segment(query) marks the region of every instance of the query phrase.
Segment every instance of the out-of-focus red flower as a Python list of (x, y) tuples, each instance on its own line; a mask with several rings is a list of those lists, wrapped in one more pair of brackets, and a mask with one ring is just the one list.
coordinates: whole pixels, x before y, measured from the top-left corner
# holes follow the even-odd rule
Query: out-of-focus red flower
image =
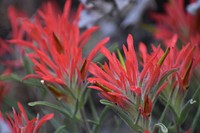
[(8, 17), (10, 21), (11, 27), (12, 28), (11, 37), (16, 39), (17, 38), (22, 38), (23, 36), (23, 29), (21, 28), (22, 26), (22, 19), (26, 17), (27, 16), (24, 12), (16, 10), (14, 6), (9, 6), (8, 9)]
[(6, 83), (0, 80), (0, 106), (1, 108), (2, 99), (4, 96), (8, 94), (9, 90), (9, 84)]
[[(198, 12), (194, 15), (191, 14), (186, 11), (184, 0), (170, 0), (169, 3), (166, 4), (164, 8), (165, 10), (165, 14), (153, 14), (152, 16), (157, 22), (155, 34), (156, 38), (161, 39), (168, 48), (167, 41), (173, 37), (175, 33), (176, 34), (177, 34), (180, 41), (176, 44), (180, 46), (187, 44), (188, 43), (189, 43), (195, 47), (195, 52), (194, 52), (196, 57), (200, 58), (199, 54), (200, 50), (200, 11), (196, 11)], [(197, 1), (195, 0), (190, 0), (190, 3)]]
[(38, 10), (38, 14), (34, 17), (34, 23), (27, 19), (23, 21), (24, 29), (29, 39), (30, 40), (14, 40), (10, 41), (10, 42), (25, 46), (33, 50), (33, 52), (29, 53), (28, 56), (35, 65), (34, 69), (36, 73), (27, 76), (24, 78), (37, 78), (41, 79), (45, 83), (52, 83), (51, 87), (49, 87), (53, 92), (57, 97), (60, 93), (55, 91), (52, 86), (56, 84), (70, 88), (80, 88), (87, 76), (88, 67), (90, 63), (100, 48), (108, 42), (109, 38), (104, 39), (98, 43), (95, 47), (89, 54), (87, 58), (82, 55), (83, 48), (90, 38), (93, 32), (97, 30), (97, 27), (93, 27), (81, 33), (78, 24), (79, 17), (82, 7), (80, 4), (78, 11), (71, 16), (70, 14), (71, 0), (67, 0), (65, 4), (63, 13), (57, 9), (50, 3), (45, 4), (42, 10)]
[[(184, 1), (185, 0), (170, 0), (164, 7), (165, 10), (165, 14), (153, 14), (152, 16), (157, 22), (156, 30), (155, 35), (158, 39), (160, 39), (164, 41), (169, 40), (175, 34), (177, 34), (180, 40), (186, 43), (190, 42), (195, 39), (192, 38), (196, 38), (195, 41), (200, 35), (200, 26), (199, 24), (200, 20), (199, 18), (200, 14), (198, 13), (194, 16), (188, 13), (185, 8)], [(195, 0), (191, 0), (193, 1)]]
[[(98, 90), (101, 92), (101, 97), (106, 99), (116, 104), (122, 108), (131, 112), (128, 113), (132, 113), (135, 111), (139, 111), (141, 115), (145, 118), (149, 118), (152, 110), (152, 104), (157, 96), (162, 90), (166, 86), (165, 82), (160, 88), (156, 88), (158, 83), (160, 79), (164, 73), (161, 70), (161, 66), (164, 62), (164, 58), (167, 56), (168, 52), (163, 56), (161, 61), (154, 63), (157, 56), (160, 50), (160, 48), (156, 51), (150, 56), (148, 60), (145, 60), (146, 56), (142, 56), (144, 61), (143, 65), (143, 69), (140, 73), (138, 66), (139, 66), (137, 59), (136, 53), (134, 49), (132, 36), (130, 34), (127, 39), (128, 49), (123, 44), (123, 49), (125, 56), (126, 60), (124, 61), (119, 55), (119, 60), (115, 53), (111, 53), (104, 47), (100, 50), (103, 55), (105, 55), (109, 62), (103, 64), (105, 65), (97, 66), (94, 62), (89, 68), (90, 73), (95, 76), (87, 79), (89, 82), (94, 84), (90, 88)], [(129, 111), (130, 103), (134, 105), (134, 110)], [(147, 55), (145, 46), (141, 48), (141, 49), (145, 55)]]
[(13, 133), (38, 133), (40, 128), (41, 128), (42, 125), (46, 123), (46, 122), (54, 117), (54, 114), (48, 114), (44, 116), (40, 119), (39, 119), (37, 115), (37, 117), (32, 119), (33, 120), (29, 120), (25, 111), (23, 107), (20, 103), (18, 103), (18, 107), (20, 112), (18, 113), (16, 112), (14, 108), (13, 109), (13, 114), (12, 118), (9, 114), (7, 114), (7, 118), (6, 119), (0, 118), (2, 119), (9, 125), (10, 129), (12, 132)]
[(150, 133), (150, 131), (146, 130), (142, 133)]
[[(19, 68), (17, 67), (21, 66), (21, 62), (20, 60), (15, 58), (14, 56), (15, 50), (16, 49), (5, 40), (1, 38), (0, 39), (0, 70), (0, 74), (2, 75), (6, 75), (10, 74), (13, 70), (14, 69)], [(26, 16), (25, 13), (18, 11), (12, 6), (9, 6), (8, 11), (8, 17), (10, 21), (12, 30), (11, 33), (11, 38), (22, 38), (23, 32), (21, 26), (22, 24), (19, 22), (21, 17), (25, 17)]]
[(184, 133), (190, 133), (192, 129), (191, 127), (190, 129), (189, 129)]

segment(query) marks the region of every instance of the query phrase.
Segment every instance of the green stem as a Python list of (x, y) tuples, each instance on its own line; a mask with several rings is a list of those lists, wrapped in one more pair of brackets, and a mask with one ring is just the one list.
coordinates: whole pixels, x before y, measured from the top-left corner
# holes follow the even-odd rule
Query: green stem
[(135, 126), (138, 122), (140, 117), (140, 112), (139, 110), (135, 121), (134, 124)]
[(90, 129), (90, 127), (87, 121), (86, 114), (85, 115), (85, 111), (86, 110), (82, 109), (80, 111), (82, 119), (83, 119), (83, 123), (85, 127), (85, 129), (87, 133), (92, 133)]
[(99, 118), (99, 122), (98, 123), (100, 124), (96, 125), (95, 126), (93, 132), (93, 133), (97, 133), (99, 129), (100, 125), (101, 124), (104, 117), (106, 113), (109, 108), (110, 107), (106, 106), (101, 113)]
[(167, 104), (164, 109), (164, 111), (163, 111), (161, 116), (159, 122), (162, 123), (164, 119), (166, 113), (169, 105), (170, 103), (170, 99), (169, 101), (168, 99)]
[(146, 119), (146, 117), (144, 120), (145, 126), (144, 130), (145, 129), (149, 130), (149, 119), (148, 118)]
[(97, 111), (94, 104), (92, 97), (93, 96), (89, 96), (88, 98), (92, 112), (92, 114), (95, 120), (98, 120), (98, 116)]
[(168, 108), (172, 97), (173, 91), (173, 89), (170, 94), (170, 96), (167, 101), (167, 105), (165, 107), (163, 111), (160, 119), (159, 120), (160, 123), (162, 123), (166, 114)]
[(200, 114), (200, 106), (199, 104), (197, 112), (192, 123), (192, 127), (191, 125), (192, 131), (190, 132), (194, 133), (195, 129), (197, 126), (198, 120), (199, 122)]
[(156, 123), (158, 124), (155, 124), (153, 129), (153, 133), (159, 133), (159, 131), (160, 129), (162, 133), (168, 133), (168, 130), (165, 125), (161, 123)]
[(179, 124), (176, 123), (177, 133), (180, 133), (180, 128)]

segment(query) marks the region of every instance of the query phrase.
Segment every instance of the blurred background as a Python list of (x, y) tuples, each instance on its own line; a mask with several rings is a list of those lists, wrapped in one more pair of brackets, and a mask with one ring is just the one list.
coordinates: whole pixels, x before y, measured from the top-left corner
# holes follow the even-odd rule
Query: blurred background
[[(163, 43), (158, 40), (156, 40), (153, 34), (155, 28), (156, 23), (151, 17), (151, 13), (165, 13), (163, 7), (168, 1), (166, 0), (73, 0), (73, 6), (72, 10), (76, 10), (79, 4), (81, 3), (84, 5), (84, 9), (81, 14), (79, 25), (82, 30), (84, 30), (95, 25), (100, 27), (98, 31), (92, 37), (85, 49), (85, 54), (87, 54), (94, 45), (100, 40), (105, 37), (110, 36), (111, 38), (109, 45), (117, 44), (120, 49), (121, 45), (125, 43), (128, 34), (133, 34), (136, 50), (139, 42), (144, 42), (150, 50), (150, 44), (152, 43), (156, 45)], [(12, 5), (18, 10), (23, 12), (30, 18), (35, 14), (37, 10), (43, 3), (49, 1), (41, 0), (0, 0), (0, 38), (4, 39), (8, 39), (12, 36), (10, 34), (12, 30), (7, 11), (9, 6)], [(43, 92), (40, 90), (26, 86), (26, 85), (16, 81), (13, 81), (8, 83), (13, 90), (8, 92), (3, 99), (2, 103), (2, 112), (6, 111), (12, 106), (16, 107), (16, 104), (12, 101), (19, 101), (27, 105), (28, 102), (40, 100), (39, 97), (43, 96)], [(114, 112), (110, 111), (105, 118), (101, 129), (101, 133), (115, 133), (120, 132), (127, 133), (131, 132), (125, 123), (116, 118), (119, 116), (112, 117)], [(35, 116), (35, 113), (45, 109), (38, 107), (34, 107), (25, 106), (26, 109), (29, 109), (29, 116)], [(99, 99), (96, 92), (92, 92), (92, 96), (96, 99), (96, 105), (98, 105), (99, 112), (103, 106), (99, 103)], [(61, 8), (64, 6), (65, 0), (51, 0)], [(0, 60), (4, 60), (8, 58), (14, 59), (17, 54), (16, 52), (12, 57), (9, 53), (5, 56), (0, 58)], [(195, 77), (193, 81), (194, 83), (191, 88), (196, 89), (199, 82)], [(54, 131), (54, 127), (50, 124), (48, 126), (47, 132), (51, 132)], [(44, 97), (50, 101), (55, 101), (49, 94)], [(20, 74), (22, 69), (23, 68), (14, 68), (15, 72)], [(194, 115), (196, 112), (197, 106), (192, 111), (191, 115)], [(158, 109), (162, 110), (163, 106), (158, 103)], [(200, 132), (200, 127), (197, 127), (195, 131), (196, 133)], [(188, 4), (190, 0), (185, 0), (185, 8)], [(156, 119), (158, 112), (152, 112)], [(188, 122), (192, 122), (192, 118), (188, 118)], [(58, 118), (63, 116), (59, 115), (58, 114)], [(191, 93), (195, 91), (192, 89)], [(187, 127), (187, 124), (184, 125)]]

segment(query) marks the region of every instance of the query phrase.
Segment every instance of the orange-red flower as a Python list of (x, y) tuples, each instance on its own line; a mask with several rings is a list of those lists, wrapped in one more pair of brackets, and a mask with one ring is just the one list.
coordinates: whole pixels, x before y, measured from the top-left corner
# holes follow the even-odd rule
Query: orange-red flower
[[(161, 66), (166, 57), (168, 52), (165, 53), (160, 61), (154, 63), (157, 56), (160, 50), (160, 48), (156, 51), (150, 56), (148, 60), (145, 59), (146, 56), (143, 56), (143, 68), (141, 72), (140, 72), (138, 67), (139, 65), (137, 58), (136, 53), (134, 49), (132, 36), (130, 34), (127, 39), (128, 49), (123, 44), (123, 49), (125, 57), (125, 61), (122, 59), (121, 54), (118, 53), (119, 59), (117, 57), (115, 53), (111, 53), (104, 47), (100, 50), (103, 55), (105, 55), (109, 62), (102, 65), (98, 66), (94, 62), (89, 68), (90, 73), (95, 76), (87, 79), (89, 82), (94, 84), (90, 88), (98, 90), (101, 92), (101, 97), (106, 99), (116, 104), (125, 110), (129, 110), (130, 115), (131, 113), (132, 115), (134, 111), (139, 112), (145, 118), (149, 118), (152, 110), (152, 104), (155, 100), (157, 96), (160, 92), (165, 87), (167, 83), (165, 83), (158, 87), (158, 83), (161, 78), (165, 73), (161, 71)], [(146, 50), (146, 46), (140, 49), (144, 51), (144, 55), (147, 55)], [(131, 109), (131, 112), (129, 109), (131, 104), (132, 104), (135, 110)]]
[[(175, 68), (178, 68), (176, 72), (173, 75), (172, 73), (171, 83), (174, 82), (174, 87), (178, 86), (181, 91), (184, 92), (188, 88), (192, 70), (193, 70), (193, 68), (197, 63), (198, 59), (196, 58), (194, 54), (196, 49), (195, 50), (195, 46), (194, 46), (189, 43), (187, 45), (183, 46), (181, 50), (178, 50), (176, 43), (178, 39), (177, 35), (174, 35), (172, 39), (166, 43), (168, 47), (169, 49), (170, 47), (170, 52), (168, 56), (166, 57), (165, 61), (162, 65), (162, 66), (161, 70), (164, 71)], [(162, 50), (160, 50), (157, 57), (154, 61), (156, 62), (161, 58), (164, 53), (164, 51)], [(152, 45), (152, 50), (155, 52), (159, 49), (153, 46)]]
[(0, 113), (1, 119), (6, 120), (5, 121), (8, 125), (10, 129), (11, 132), (14, 133), (38, 133), (40, 128), (41, 128), (42, 125), (46, 123), (46, 122), (54, 117), (54, 114), (48, 114), (44, 116), (41, 119), (37, 118), (40, 116), (36, 116), (38, 117), (32, 119), (33, 120), (29, 120), (27, 115), (23, 107), (20, 103), (18, 103), (18, 107), (20, 112), (18, 113), (16, 112), (14, 108), (13, 109), (13, 117), (11, 117), (8, 113), (7, 115), (7, 119), (4, 119), (3, 118), (2, 116)]
[[(29, 40), (13, 40), (9, 42), (20, 44), (27, 47), (33, 50), (33, 52), (29, 53), (28, 56), (34, 64), (35, 74), (31, 74), (25, 77), (28, 78), (37, 78), (41, 79), (45, 83), (57, 84), (62, 86), (66, 86), (69, 88), (80, 88), (80, 85), (82, 85), (87, 75), (88, 67), (90, 63), (100, 48), (102, 46), (106, 44), (109, 39), (107, 38), (99, 42), (96, 46), (90, 53), (87, 58), (83, 57), (82, 52), (83, 52), (83, 48), (90, 38), (93, 32), (97, 30), (97, 27), (92, 27), (81, 34), (78, 24), (79, 17), (82, 6), (80, 5), (76, 14), (75, 12), (71, 17), (69, 13), (70, 12), (71, 0), (67, 0), (65, 4), (63, 13), (61, 14), (59, 10), (54, 7), (51, 3), (47, 3), (47, 4), (43, 6), (43, 10), (38, 10), (38, 14), (35, 17), (33, 22), (27, 19), (23, 21), (23, 27), (26, 32), (26, 35)], [(57, 95), (59, 93), (53, 92)]]
[(165, 14), (154, 14), (152, 15), (153, 17), (157, 22), (156, 31), (155, 36), (159, 39), (163, 40), (164, 41), (169, 40), (175, 34), (177, 34), (180, 39), (185, 43), (191, 42), (193, 40), (199, 38), (200, 33), (199, 22), (199, 18), (200, 14), (198, 13), (194, 16), (188, 13), (185, 8), (184, 1), (185, 0), (171, 0), (164, 6), (165, 12)]
[[(165, 14), (157, 14), (155, 13), (152, 15), (153, 17), (156, 21), (157, 22), (155, 36), (157, 37), (155, 38), (161, 39), (164, 43), (167, 48), (168, 46), (168, 40), (169, 40), (176, 34), (178, 35), (178, 39), (180, 40), (177, 44), (179, 47), (188, 43), (190, 43), (191, 47), (195, 47), (196, 50), (194, 51), (195, 55), (195, 58), (197, 58), (197, 60), (200, 60), (199, 51), (200, 53), (200, 24), (199, 26), (200, 18), (200, 13), (198, 10), (195, 16), (187, 12), (185, 7), (184, 0), (170, 0), (169, 3), (166, 4), (164, 8), (165, 10)], [(197, 0), (191, 0), (190, 3), (191, 3)], [(198, 61), (195, 62), (198, 63)]]
[(17, 38), (22, 38), (23, 36), (23, 29), (21, 28), (22, 26), (22, 19), (27, 16), (24, 12), (16, 10), (14, 7), (15, 6), (9, 6), (8, 9), (8, 17), (10, 21), (11, 27), (12, 28), (11, 37), (16, 39)]

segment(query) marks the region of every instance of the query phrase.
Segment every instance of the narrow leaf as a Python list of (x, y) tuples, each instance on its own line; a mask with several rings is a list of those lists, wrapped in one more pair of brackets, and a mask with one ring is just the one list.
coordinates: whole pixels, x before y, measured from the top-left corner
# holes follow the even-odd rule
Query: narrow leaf
[(167, 49), (164, 54), (161, 58), (158, 63), (159, 66), (161, 66), (168, 54), (170, 50), (170, 48), (167, 48)]
[(101, 103), (110, 107), (115, 111), (126, 124), (134, 131), (138, 132), (142, 132), (142, 128), (139, 126), (134, 124), (134, 123), (128, 114), (127, 114), (120, 108), (111, 102), (107, 100), (103, 99), (99, 101), (101, 102), (99, 103)]
[(181, 112), (180, 116), (178, 120), (178, 124), (182, 124), (185, 120), (186, 119), (191, 108), (193, 107), (194, 103), (196, 103), (196, 101), (192, 99), (190, 99), (184, 106)]
[(61, 107), (51, 103), (44, 101), (37, 101), (35, 102), (31, 102), (27, 104), (30, 106), (46, 106), (56, 110), (64, 114), (70, 118), (72, 117), (72, 114), (71, 113), (67, 111), (68, 110)]
[(159, 133), (159, 129), (160, 129), (162, 133), (168, 133), (168, 130), (165, 125), (161, 123), (158, 123), (154, 125), (153, 133)]
[(124, 69), (126, 70), (125, 62), (123, 57), (119, 49), (117, 49), (117, 53), (121, 64)]
[[(61, 131), (62, 131), (67, 127), (64, 125), (59, 127), (56, 129), (57, 130), (53, 132), (55, 133), (61, 133)], [(66, 133), (66, 130), (65, 131)]]

